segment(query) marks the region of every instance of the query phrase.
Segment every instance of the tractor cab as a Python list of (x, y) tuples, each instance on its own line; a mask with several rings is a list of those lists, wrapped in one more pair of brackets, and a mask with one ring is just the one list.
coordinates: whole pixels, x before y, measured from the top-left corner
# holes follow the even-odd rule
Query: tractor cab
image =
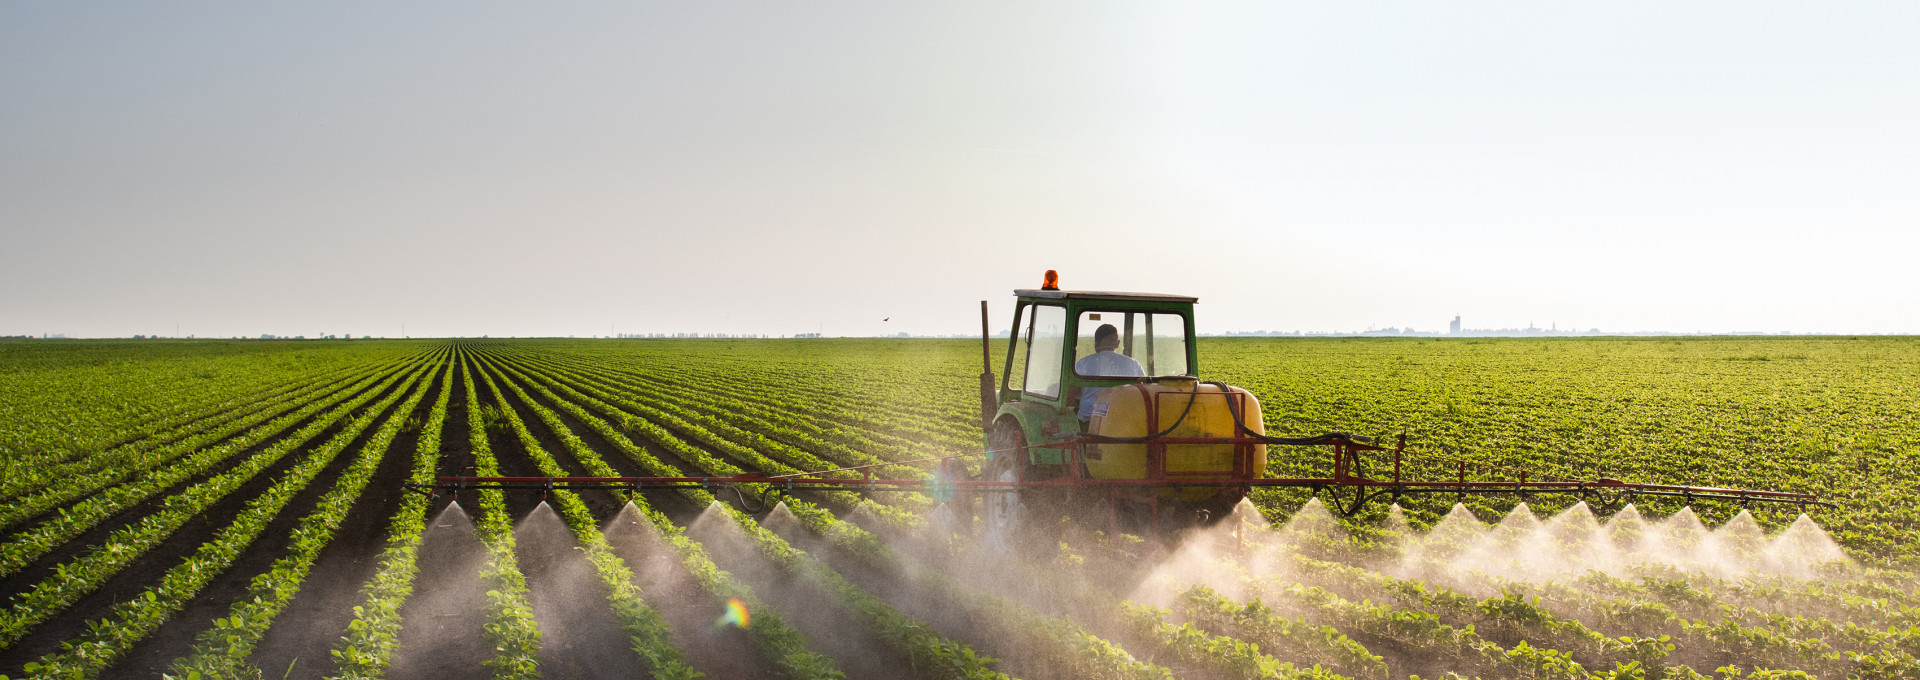
[[(1016, 304), (1002, 376), (996, 391), (995, 422), (1013, 418), (1031, 442), (1085, 432), (1099, 393), (1115, 387), (1166, 380), (1193, 381), (1197, 373), (1197, 354), (1194, 341), (1193, 308), (1196, 298), (1178, 295), (1098, 291), (1067, 291), (1043, 288), (1015, 290)], [(1033, 449), (1034, 465), (1060, 465), (1062, 453), (1059, 449)]]

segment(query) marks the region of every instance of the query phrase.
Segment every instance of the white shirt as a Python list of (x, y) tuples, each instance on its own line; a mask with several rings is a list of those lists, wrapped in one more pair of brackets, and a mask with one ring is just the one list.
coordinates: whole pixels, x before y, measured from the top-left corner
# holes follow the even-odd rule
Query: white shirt
[[(1077, 360), (1073, 368), (1078, 375), (1085, 376), (1140, 377), (1146, 375), (1139, 363), (1128, 356), (1110, 350), (1097, 352)], [(1101, 393), (1110, 388), (1096, 387), (1087, 387), (1082, 389), (1081, 401), (1078, 410), (1079, 420), (1090, 420), (1093, 408)]]

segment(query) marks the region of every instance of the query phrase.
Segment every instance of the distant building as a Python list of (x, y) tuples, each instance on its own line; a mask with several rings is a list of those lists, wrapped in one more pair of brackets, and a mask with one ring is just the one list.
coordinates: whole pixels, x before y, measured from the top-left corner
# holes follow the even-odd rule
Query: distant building
[(1460, 334), (1462, 330), (1462, 321), (1460, 315), (1456, 314), (1449, 326), (1449, 334), (1454, 335)]

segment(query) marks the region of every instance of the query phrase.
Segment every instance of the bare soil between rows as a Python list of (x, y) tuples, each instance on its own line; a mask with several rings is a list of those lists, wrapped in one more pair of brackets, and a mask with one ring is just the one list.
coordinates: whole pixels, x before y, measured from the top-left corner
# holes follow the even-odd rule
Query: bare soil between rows
[[(41, 624), (0, 655), (0, 668), (22, 664), (59, 650), (61, 643), (88, 631), (87, 622), (106, 617), (113, 605), (139, 594), (232, 523), (248, 504), (281, 478), (285, 472), (307, 458), (313, 449), (336, 437), (351, 419), (350, 415), (324, 429), (319, 435), (266, 468), (175, 530), (171, 535), (126, 566), (99, 587)], [(278, 524), (291, 508), (310, 507), (315, 501), (314, 484), (330, 484), (354, 449), (348, 448), (292, 500), (249, 551), (228, 573), (260, 554), (260, 541), (272, 539), (276, 526), (285, 535), (287, 526)], [(216, 613), (192, 619), (188, 616), (206, 612), (191, 605), (135, 648), (136, 655), (142, 647), (185, 639), (189, 648), (193, 637)], [(113, 525), (115, 529), (152, 510), (165, 495), (157, 493), (152, 499), (116, 516), (127, 520)], [(69, 559), (93, 547), (84, 537), (64, 544), (62, 551)], [(23, 591), (38, 583), (38, 579), (8, 579), (7, 586)], [(98, 528), (87, 534), (101, 543), (111, 531)], [(230, 575), (215, 579), (209, 590), (215, 590), (233, 580)], [(400, 386), (397, 382), (369, 401), (375, 403)], [(353, 440), (356, 447), (370, 432), (362, 432)], [(174, 658), (160, 660), (156, 673)], [(251, 574), (239, 580), (243, 591)], [(194, 602), (207, 597), (204, 591)]]
[[(277, 670), (285, 678), (317, 679), (333, 673), (335, 667), (330, 653), (354, 616), (353, 608), (361, 603), (360, 588), (374, 577), (388, 541), (387, 525), (408, 492), (403, 486), (410, 474), (422, 432), (410, 427), (393, 439), (371, 479), (335, 533), (334, 539), (323, 549), (298, 593), (277, 618), (253, 653), (252, 664), (271, 675)], [(424, 378), (430, 387), (407, 418), (425, 420), (439, 395), (439, 376), (450, 368), (443, 367)]]
[[(247, 593), (255, 577), (270, 570), (275, 562), (287, 554), (294, 527), (315, 509), (321, 499), (359, 455), (362, 449), (387, 419), (405, 416), (398, 412), (406, 398), (403, 394), (336, 454), (323, 471), (317, 475), (280, 510), (243, 554), (193, 598), (156, 633), (137, 644), (116, 666), (116, 671), (157, 674), (165, 671), (174, 660), (191, 654), (199, 632), (210, 628), (212, 619), (228, 615), (235, 601)], [(258, 494), (236, 494), (231, 497), (251, 499)], [(392, 455), (394, 448), (389, 446), (382, 456)]]

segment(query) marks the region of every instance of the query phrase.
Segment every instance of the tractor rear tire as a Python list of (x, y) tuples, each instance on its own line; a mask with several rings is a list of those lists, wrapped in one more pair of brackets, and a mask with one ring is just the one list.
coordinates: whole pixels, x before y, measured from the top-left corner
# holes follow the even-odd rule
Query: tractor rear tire
[[(1020, 551), (1026, 541), (1030, 519), (1020, 489), (1006, 490), (985, 490), (982, 494), (982, 542), (989, 551), (1004, 554)], [(1016, 422), (1003, 420), (995, 425), (989, 440), (988, 460), (982, 466), (981, 481), (1014, 483), (1019, 481), (1028, 456), (1024, 433)]]
[[(1039, 528), (1059, 518), (1051, 516), (1060, 508), (1057, 503), (1047, 503), (1043, 490), (1028, 488), (1014, 488), (1014, 490), (990, 490), (981, 495), (981, 542), (995, 553), (1022, 553), (1039, 543)], [(1027, 463), (1027, 436), (1016, 421), (1001, 421), (993, 427), (993, 438), (987, 439), (987, 448), (991, 449), (986, 465), (981, 465), (981, 479), (990, 482), (1033, 482), (1033, 467)]]

